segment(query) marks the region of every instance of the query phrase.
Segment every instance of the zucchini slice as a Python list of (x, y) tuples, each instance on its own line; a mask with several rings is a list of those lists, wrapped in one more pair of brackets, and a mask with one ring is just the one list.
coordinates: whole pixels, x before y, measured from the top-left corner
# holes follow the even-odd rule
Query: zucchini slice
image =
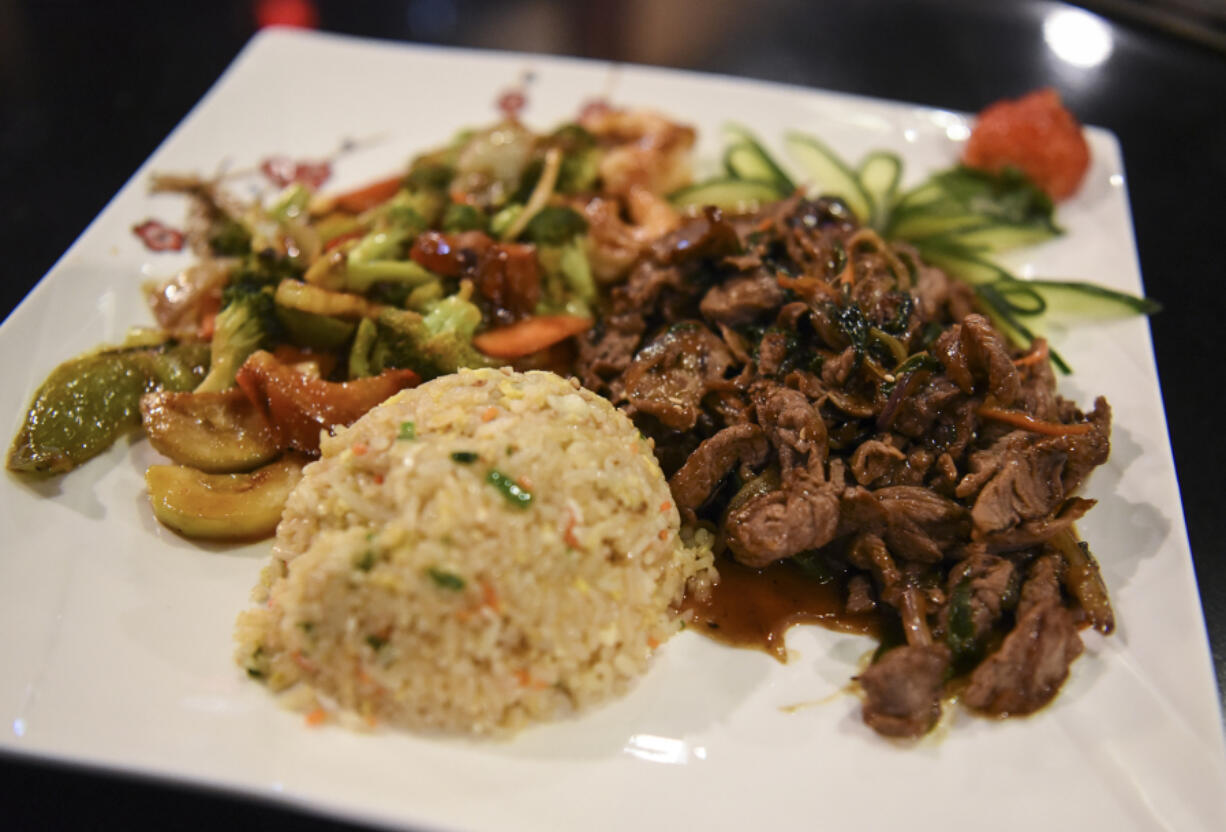
[(872, 218), (872, 203), (857, 175), (840, 157), (824, 144), (810, 135), (790, 131), (784, 139), (788, 149), (801, 168), (821, 193), (841, 198), (863, 224)]
[(676, 191), (670, 197), (670, 202), (680, 210), (700, 209), (706, 206), (714, 206), (733, 214), (750, 213), (762, 206), (782, 199), (786, 194), (780, 191), (774, 183), (725, 177), (708, 180)]
[(751, 132), (740, 125), (730, 124), (725, 126), (724, 131), (728, 146), (724, 159), (725, 168), (730, 177), (773, 183), (779, 191), (786, 195), (795, 191), (796, 185), (788, 175), (775, 161)]
[(857, 171), (863, 189), (870, 199), (873, 213), (870, 223), (874, 228), (879, 230), (885, 227), (897, 195), (898, 186), (901, 178), (902, 162), (896, 154), (879, 150), (868, 153), (862, 160)]
[(999, 253), (1010, 249), (1032, 245), (1048, 240), (1059, 235), (1049, 225), (996, 223), (989, 222), (976, 227), (952, 231), (949, 236), (958, 243), (967, 247), (989, 252)]

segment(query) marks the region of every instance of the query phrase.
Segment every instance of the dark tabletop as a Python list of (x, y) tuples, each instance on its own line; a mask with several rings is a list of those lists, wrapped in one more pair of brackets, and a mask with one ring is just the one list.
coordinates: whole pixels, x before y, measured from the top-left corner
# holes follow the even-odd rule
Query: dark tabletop
[[(1044, 39), (1044, 22), (1065, 4), (1016, 0), (710, 0), (700, 3), (631, 0), (603, 3), (413, 0), (404, 2), (277, 0), (86, 2), (0, 0), (0, 250), (5, 252), (0, 294), (6, 316), (219, 75), (262, 21), (302, 22), (332, 31), (411, 42), (545, 52), (720, 72), (972, 111), (996, 99), (1050, 84), (1084, 122), (1113, 129), (1122, 145), (1142, 270), (1148, 292), (1166, 307), (1150, 324), (1219, 689), (1226, 683), (1226, 565), (1214, 522), (1221, 513), (1226, 446), (1214, 433), (1226, 400), (1217, 376), (1223, 364), (1212, 345), (1226, 313), (1226, 213), (1219, 207), (1226, 188), (1226, 36), (1211, 4), (1183, 1), (1104, 0), (1089, 4), (1106, 16), (1114, 49), (1101, 65), (1081, 69), (1058, 58)], [(8, 828), (197, 828), (336, 829), (349, 827), (230, 797), (0, 756), (0, 824)]]

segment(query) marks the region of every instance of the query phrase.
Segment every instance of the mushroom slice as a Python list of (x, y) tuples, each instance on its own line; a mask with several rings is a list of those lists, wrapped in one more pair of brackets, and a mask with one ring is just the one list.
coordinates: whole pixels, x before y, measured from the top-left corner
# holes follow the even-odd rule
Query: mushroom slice
[(227, 473), (249, 471), (274, 459), (281, 450), (274, 433), (263, 416), (241, 389), (237, 387), (223, 392), (183, 393), (159, 392), (142, 396), (140, 403), (143, 425), (154, 448), (175, 462), (209, 473)]
[(280, 460), (246, 474), (209, 474), (187, 466), (161, 465), (150, 466), (146, 474), (146, 483), (155, 516), (162, 523), (185, 537), (225, 541), (254, 540), (273, 535), (280, 519), (286, 499), (301, 477), (302, 468), (310, 460), (301, 454), (288, 454)]

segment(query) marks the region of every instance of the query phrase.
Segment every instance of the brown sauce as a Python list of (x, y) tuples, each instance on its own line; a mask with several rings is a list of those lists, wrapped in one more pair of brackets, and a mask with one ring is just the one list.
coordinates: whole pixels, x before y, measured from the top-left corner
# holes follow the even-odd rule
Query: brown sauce
[(763, 569), (751, 569), (729, 558), (721, 558), (717, 564), (720, 580), (705, 600), (687, 597), (681, 606), (688, 626), (720, 642), (734, 646), (761, 649), (782, 661), (786, 661), (785, 634), (792, 625), (803, 623), (814, 623), (842, 632), (878, 636), (878, 617), (873, 614), (850, 614), (844, 609), (845, 589), (841, 579), (817, 580), (790, 561), (779, 561)]

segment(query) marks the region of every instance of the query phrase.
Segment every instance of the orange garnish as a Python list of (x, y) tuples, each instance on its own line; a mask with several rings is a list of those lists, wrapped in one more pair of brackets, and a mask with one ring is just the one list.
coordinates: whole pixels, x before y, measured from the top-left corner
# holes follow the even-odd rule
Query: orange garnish
[(327, 713), (322, 707), (318, 707), (305, 715), (305, 720), (308, 725), (315, 727), (324, 723), (327, 718)]
[(482, 413), (481, 418), (483, 422), (487, 422), (491, 421), (497, 417), (498, 411), (496, 407), (490, 406)]

